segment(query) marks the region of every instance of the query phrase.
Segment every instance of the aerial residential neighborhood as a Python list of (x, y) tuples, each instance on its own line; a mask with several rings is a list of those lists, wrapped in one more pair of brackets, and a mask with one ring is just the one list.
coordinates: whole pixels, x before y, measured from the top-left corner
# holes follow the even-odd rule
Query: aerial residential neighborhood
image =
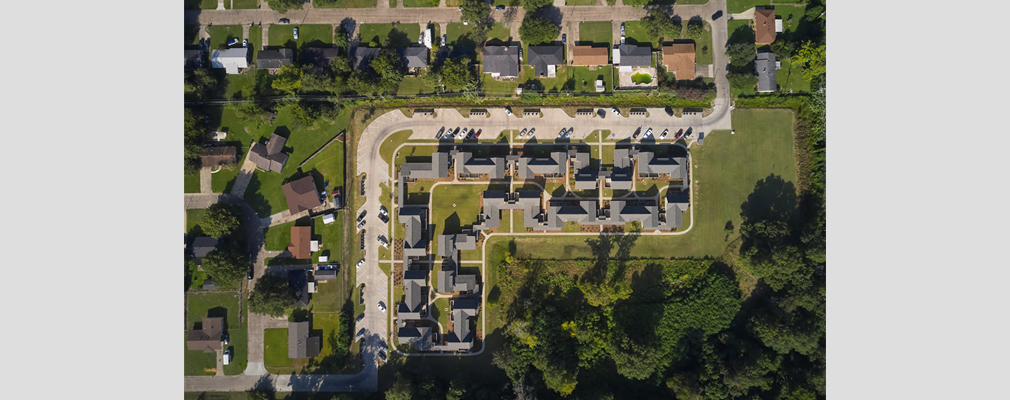
[(616, 1), (352, 0), (188, 0), (184, 2), (185, 146), (184, 152), (185, 398), (452, 399), (559, 398), (826, 398), (825, 185), (826, 1), (761, 2), (753, 0)]

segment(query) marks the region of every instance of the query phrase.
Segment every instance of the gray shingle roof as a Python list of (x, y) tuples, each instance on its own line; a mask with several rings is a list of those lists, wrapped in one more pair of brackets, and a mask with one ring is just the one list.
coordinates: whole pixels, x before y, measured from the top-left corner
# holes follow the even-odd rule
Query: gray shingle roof
[(687, 161), (687, 157), (675, 157), (671, 156), (663, 157), (658, 157), (652, 152), (643, 150), (638, 153), (638, 163), (639, 175), (643, 176), (663, 174), (669, 175), (671, 179), (679, 179), (687, 181), (687, 171), (686, 167)]
[(519, 71), (518, 54), (520, 50), (519, 46), (515, 45), (509, 46), (485, 46), (483, 49), (483, 73), (498, 73), (502, 77), (518, 77)]
[(305, 48), (302, 52), (302, 63), (306, 65), (315, 65), (318, 67), (324, 67), (329, 66), (336, 57), (339, 56), (340, 48)]
[(428, 49), (425, 47), (408, 47), (404, 48), (399, 48), (398, 52), (403, 60), (404, 64), (407, 68), (427, 68), (428, 64)]
[(756, 71), (758, 75), (758, 92), (772, 92), (777, 90), (776, 75), (776, 59), (774, 53), (767, 52), (757, 53), (755, 64)]
[(309, 332), (310, 324), (307, 320), (302, 322), (290, 322), (288, 328), (288, 358), (307, 358), (319, 356), (321, 342), (319, 337), (310, 337)]
[(405, 270), (403, 273), (404, 297), (404, 301), (398, 305), (398, 315), (400, 319), (420, 319), (425, 303), (423, 296), (423, 289), (426, 285), (426, 272), (419, 270)]
[(209, 252), (215, 250), (218, 243), (218, 240), (212, 237), (198, 237), (194, 239), (192, 247), (193, 249), (193, 253), (195, 258), (202, 258), (206, 256)]
[(550, 176), (561, 176), (565, 174), (565, 169), (567, 166), (567, 153), (563, 151), (551, 152), (548, 158), (532, 156), (523, 156), (518, 158), (518, 169), (519, 179), (533, 179), (535, 175)]
[(419, 350), (429, 350), (432, 344), (432, 336), (430, 327), (418, 326), (411, 322), (405, 322), (399, 327), (397, 333), (397, 339), (399, 344), (412, 344)]
[(550, 65), (564, 65), (564, 46), (529, 46), (527, 57), (529, 64), (534, 67), (535, 75), (539, 77), (547, 77), (547, 67)]
[(304, 307), (308, 306), (309, 297), (308, 292), (306, 271), (301, 269), (291, 270), (288, 275), (289, 283), (293, 291), (294, 296), (294, 300), (296, 307)]
[(279, 48), (281, 49), (266, 50), (262, 50), (257, 53), (257, 58), (256, 63), (258, 68), (269, 69), (274, 69), (279, 68), (292, 62), (294, 53), (292, 49), (286, 48)]
[(357, 47), (354, 52), (354, 58), (352, 59), (353, 69), (358, 70), (369, 67), (373, 59), (378, 55), (382, 48)]
[(639, 46), (627, 44), (619, 46), (620, 66), (651, 66), (652, 57), (651, 54), (651, 47), (645, 46)]
[(506, 156), (493, 156), (485, 158), (474, 158), (472, 152), (466, 151), (458, 151), (454, 150), (450, 154), (452, 157), (457, 174), (466, 175), (487, 175), (489, 179), (505, 179)]
[(484, 191), (483, 198), (483, 210), (478, 217), (479, 223), (472, 228), (476, 230), (483, 230), (491, 228), (496, 228), (500, 225), (501, 210), (523, 210), (523, 219), (525, 227), (536, 228), (540, 221), (538, 217), (541, 212), (541, 192), (534, 190), (524, 190), (513, 193), (497, 190)]

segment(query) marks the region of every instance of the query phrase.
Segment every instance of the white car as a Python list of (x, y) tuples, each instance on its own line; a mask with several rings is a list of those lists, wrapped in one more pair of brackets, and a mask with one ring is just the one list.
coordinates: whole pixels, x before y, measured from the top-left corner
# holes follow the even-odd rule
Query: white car
[(465, 138), (467, 135), (468, 137), (467, 133), (469, 130), (469, 128), (468, 127), (464, 127), (460, 132), (460, 133), (458, 136), (458, 138)]
[(623, 22), (621, 25), (621, 35), (624, 35), (625, 33), (625, 25)]
[(616, 108), (612, 108), (612, 112), (616, 115), (619, 116), (621, 115), (619, 110)]
[(443, 46), (443, 48), (446, 44), (446, 36), (444, 33), (441, 38), (441, 46)]
[(526, 127), (525, 129), (524, 127), (520, 133), (519, 132), (519, 137), (524, 137), (527, 131)]
[(651, 138), (652, 136), (653, 129), (651, 127), (649, 128), (648, 128), (644, 136), (644, 138)]
[(626, 39), (624, 35), (622, 35), (620, 39), (620, 43), (621, 45), (625, 45), (626, 43)]
[(362, 222), (361, 220), (357, 226), (357, 229), (358, 231), (362, 230), (362, 229), (365, 225), (366, 221), (362, 220)]
[(528, 136), (532, 138), (534, 136), (535, 132), (535, 128), (530, 128), (530, 129), (527, 134)]
[(377, 239), (380, 244), (381, 245), (385, 248), (388, 248), (388, 241), (384, 236), (380, 235), (379, 235)]
[(557, 137), (560, 138), (564, 138), (567, 132), (567, 128), (562, 128), (562, 129), (559, 133)]
[(385, 206), (384, 205), (380, 205), (379, 213), (383, 216), (388, 216), (388, 212)]
[(509, 116), (513, 115), (512, 114), (512, 112), (510, 108), (510, 107), (506, 107), (505, 110), (506, 114)]
[(356, 268), (359, 269), (360, 269), (361, 266), (364, 265), (365, 261), (365, 259), (363, 258), (357, 263)]
[(380, 311), (384, 312), (386, 311), (386, 307), (381, 301), (377, 303), (377, 306)]
[(249, 47), (248, 46), (248, 39), (244, 39), (243, 42), (243, 46), (242, 44), (243, 48)]
[(418, 44), (421, 45), (423, 44), (423, 39), (424, 35), (422, 34), (420, 34), (418, 40)]
[(665, 129), (661, 134), (659, 137), (660, 139), (664, 139), (668, 134), (669, 133), (669, 129)]
[(294, 27), (296, 28), (293, 28), (293, 36), (295, 40), (299, 39), (299, 31), (298, 27)]

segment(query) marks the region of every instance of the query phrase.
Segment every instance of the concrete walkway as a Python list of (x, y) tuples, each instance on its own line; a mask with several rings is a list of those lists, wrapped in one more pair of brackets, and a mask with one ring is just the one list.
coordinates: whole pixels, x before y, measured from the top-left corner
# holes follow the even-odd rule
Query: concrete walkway
[(251, 152), (252, 146), (250, 148), (245, 157), (242, 165), (231, 190), (230, 194), (239, 198), (244, 198), (244, 193), (256, 170), (256, 164), (250, 160), (249, 156)]
[(212, 177), (211, 168), (207, 167), (200, 168), (200, 193), (205, 194), (213, 193), (212, 186)]
[(756, 7), (752, 7), (745, 11), (740, 13), (730, 14), (731, 19), (744, 19), (751, 20), (755, 18), (755, 13)]

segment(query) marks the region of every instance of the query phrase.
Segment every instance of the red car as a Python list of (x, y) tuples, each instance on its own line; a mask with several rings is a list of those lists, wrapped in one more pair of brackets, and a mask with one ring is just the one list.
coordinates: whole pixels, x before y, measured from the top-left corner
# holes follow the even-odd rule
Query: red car
[(685, 130), (681, 129), (675, 134), (674, 138), (675, 140), (679, 139), (682, 135), (684, 131)]
[(479, 138), (480, 135), (482, 131), (482, 129), (478, 129), (478, 130), (475, 135), (475, 138)]
[(641, 127), (639, 127), (634, 133), (632, 138), (635, 139), (638, 137), (641, 131)]

